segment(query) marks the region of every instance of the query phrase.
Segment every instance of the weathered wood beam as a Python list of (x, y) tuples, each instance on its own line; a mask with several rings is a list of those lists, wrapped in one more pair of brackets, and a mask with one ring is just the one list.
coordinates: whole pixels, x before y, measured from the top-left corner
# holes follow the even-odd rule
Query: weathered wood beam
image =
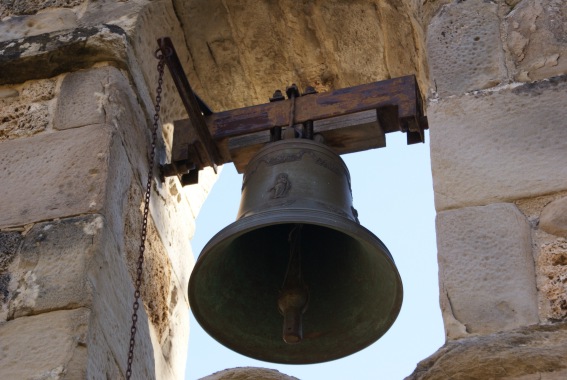
[[(398, 118), (400, 122), (400, 128), (396, 125), (385, 127), (386, 132), (410, 130), (410, 124), (418, 125), (423, 113), (420, 96), (415, 77), (411, 75), (378, 82), (356, 86), (324, 93), (313, 94), (300, 97), (295, 99), (295, 123), (302, 123), (309, 120), (318, 120), (375, 109), (394, 106), (398, 108)], [(289, 122), (290, 104), (292, 100), (287, 100), (215, 113), (206, 117), (206, 122), (215, 140), (244, 135), (269, 129), (274, 127), (287, 126)]]
[[(385, 146), (385, 133), (400, 131), (408, 133), (408, 143), (423, 142), (423, 129), (427, 129), (423, 112), (419, 90), (414, 76), (407, 76), (324, 93), (307, 95), (295, 99), (294, 123), (299, 124), (310, 120), (314, 121), (314, 132), (322, 135), (325, 139), (325, 143), (339, 154), (361, 151)], [(287, 127), (292, 99), (281, 101), (205, 115), (201, 116), (218, 148), (224, 163), (233, 161), (239, 173), (244, 171), (247, 163), (257, 150), (269, 141), (269, 130), (275, 127)], [(173, 162), (189, 159), (197, 163), (205, 161), (206, 151), (195, 132), (197, 128), (192, 127), (192, 118), (175, 122), (174, 143), (172, 158)]]
[[(322, 135), (326, 145), (330, 146), (338, 154), (342, 154), (382, 147), (386, 147), (385, 133), (381, 127), (376, 110), (370, 110), (349, 115), (345, 115), (327, 119), (315, 121), (314, 126), (315, 133)], [(269, 130), (225, 139), (228, 143), (222, 145), (221, 150), (228, 152), (238, 172), (241, 173), (245, 171), (247, 164), (257, 151), (270, 141), (270, 135)]]
[[(197, 172), (204, 167), (233, 162), (239, 172), (244, 171), (248, 162), (259, 149), (270, 140), (270, 130), (277, 128), (287, 128), (291, 123), (298, 125), (309, 122), (313, 124), (313, 133), (322, 136), (326, 144), (340, 154), (361, 151), (385, 146), (385, 133), (401, 131), (406, 133), (408, 144), (424, 142), (424, 130), (428, 128), (420, 93), (415, 76), (411, 75), (322, 93), (312, 93), (290, 99), (216, 113), (212, 113), (193, 92), (184, 73), (170, 38), (160, 38), (158, 44), (190, 118), (175, 122), (171, 164), (161, 166), (163, 176), (180, 175), (183, 184), (193, 183), (198, 179)], [(293, 120), (289, 119), (293, 108)]]

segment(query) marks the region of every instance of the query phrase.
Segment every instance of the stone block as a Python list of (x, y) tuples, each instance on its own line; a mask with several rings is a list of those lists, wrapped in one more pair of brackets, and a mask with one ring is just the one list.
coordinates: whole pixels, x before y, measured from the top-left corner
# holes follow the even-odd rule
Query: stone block
[[(150, 218), (148, 222), (147, 236), (144, 257), (141, 293), (146, 305), (146, 311), (156, 330), (157, 335), (161, 338), (167, 334), (172, 282), (177, 282), (172, 274), (172, 267), (165, 249)], [(124, 247), (120, 250), (125, 252), (129, 273), (133, 283), (136, 279), (139, 250), (142, 216), (138, 208), (127, 208), (126, 213), (124, 235), (115, 235), (119, 239), (124, 238)]]
[(123, 72), (112, 66), (106, 66), (91, 69), (76, 71), (65, 76), (62, 82), (53, 123), (55, 129), (62, 130), (94, 124), (105, 124), (111, 126), (119, 133), (130, 162), (134, 167), (134, 172), (145, 181), (148, 170), (148, 164), (150, 132), (149, 126), (132, 86)]
[(500, 21), (498, 17), (498, 5), (493, 2), (477, 0), (454, 1), (444, 6), (431, 21), (427, 33), (427, 39), (428, 59), (430, 67), (430, 77), (436, 91), (441, 97), (493, 87), (506, 79), (505, 57), (500, 36)]
[(560, 75), (567, 74), (567, 3), (562, 0), (527, 0), (518, 4), (505, 18), (505, 26), (507, 33), (507, 48), (514, 66), (514, 80), (519, 81), (532, 81)]
[(106, 120), (104, 106), (108, 99), (108, 95), (105, 95), (105, 88), (107, 80), (106, 70), (89, 70), (70, 73), (66, 75), (61, 85), (59, 99), (54, 117), (54, 124), (55, 128), (60, 130), (85, 126), (96, 124), (103, 124)]
[(108, 165), (110, 159), (109, 148), (113, 133), (106, 127), (94, 126), (53, 133), (36, 135), (29, 138), (0, 142), (0, 165), (3, 169), (0, 173), (4, 195), (0, 200), (0, 227), (24, 225), (31, 222), (99, 211), (103, 206)]
[(567, 369), (559, 369), (549, 372), (542, 372), (532, 373), (521, 376), (506, 377), (506, 378), (502, 380), (563, 380), (567, 378)]
[[(211, 168), (207, 168), (199, 173), (199, 184), (190, 186), (182, 187), (177, 179), (169, 178), (164, 183), (157, 186), (158, 193), (153, 192), (151, 203), (152, 228), (155, 226), (157, 234), (166, 250), (174, 273), (182, 290), (178, 297), (188, 302), (187, 288), (189, 279), (194, 263), (194, 254), (190, 242), (195, 231), (195, 220), (201, 207), (214, 183), (218, 177)], [(137, 194), (133, 199), (139, 199)]]
[(538, 287), (540, 291), (540, 300), (541, 304), (540, 313), (543, 319), (550, 321), (563, 321), (567, 320), (567, 289), (566, 285), (567, 279), (567, 242), (565, 238), (560, 238), (551, 242), (542, 244), (539, 248), (539, 252), (537, 258), (538, 280)]
[[(468, 334), (487, 334), (539, 323), (534, 263), (531, 248), (530, 228), (526, 219), (514, 205), (501, 203), (440, 212), (436, 221), (438, 248), (439, 272), (441, 291), (447, 298), (446, 302), (442, 302), (443, 313), (451, 315), (465, 327)], [(450, 328), (454, 321), (445, 324), (448, 339), (462, 336), (462, 332)]]
[(21, 244), (22, 236), (18, 231), (12, 231), (4, 232), (0, 231), (0, 323), (7, 319), (9, 306), (10, 294), (10, 283), (12, 278), (12, 274), (9, 270), (9, 266), (14, 260)]
[(34, 316), (18, 318), (0, 325), (0, 377), (4, 379), (57, 379), (66, 378), (73, 379), (86, 378), (86, 335), (90, 311), (84, 307), (80, 309), (55, 311)]
[(172, 283), (172, 287), (170, 293), (168, 312), (168, 327), (165, 335), (164, 333), (159, 341), (162, 354), (165, 360), (171, 368), (171, 372), (176, 375), (175, 379), (180, 377), (185, 373), (187, 361), (187, 355), (189, 336), (189, 304), (183, 297), (187, 292), (187, 287), (181, 288), (176, 283)]
[(0, 41), (5, 41), (62, 30), (73, 28), (77, 26), (77, 16), (73, 10), (61, 8), (59, 9), (51, 9), (38, 13), (32, 15), (18, 16), (11, 17), (5, 20), (0, 23)]
[[(141, 11), (148, 3), (143, 0), (137, 0), (124, 2), (112, 0), (98, 0), (96, 1), (88, 1), (81, 13), (79, 23), (82, 26), (90, 26), (102, 24), (110, 24), (119, 26), (129, 33), (133, 28)], [(165, 8), (165, 2), (160, 5)]]
[[(128, 213), (133, 213), (137, 215), (141, 215), (142, 211), (140, 207), (143, 197), (140, 189), (141, 185), (136, 180), (130, 162), (124, 148), (122, 141), (116, 133), (110, 144), (109, 151), (109, 162), (107, 175), (105, 185), (104, 204), (99, 206), (100, 212), (104, 215), (105, 223), (114, 234), (115, 237), (121, 241), (121, 251), (124, 252), (123, 242), (128, 239), (138, 240), (139, 237), (125, 236), (125, 228), (130, 227), (139, 227), (141, 222), (128, 226), (131, 220), (127, 218)], [(133, 189), (137, 191), (135, 196), (132, 195)]]
[(93, 257), (100, 249), (100, 235), (103, 224), (103, 218), (99, 215), (89, 215), (89, 216), (70, 218), (37, 224), (26, 234), (16, 259), (10, 267), (11, 280), (8, 298), (8, 320), (27, 315), (32, 315), (55, 310), (87, 307), (91, 304), (93, 292), (87, 278), (87, 273)]
[(109, 61), (121, 65), (125, 65), (127, 61), (127, 43), (125, 31), (118, 26), (110, 25), (99, 25), (91, 27), (81, 27), (70, 30), (58, 31), (31, 36), (13, 40), (0, 42), (0, 84), (8, 84), (21, 83), (29, 80), (46, 78), (88, 67), (99, 62)]
[(52, 105), (55, 101), (55, 97), (56, 79), (42, 79), (44, 80), (30, 81), (19, 85), (9, 86), (2, 86), (2, 94), (0, 94), (0, 141), (10, 139), (21, 137), (27, 137), (46, 130), (51, 126), (52, 112)]
[(4, 6), (0, 8), (0, 19), (1, 19), (7, 16), (22, 15), (28, 15), (35, 14), (47, 8), (60, 8), (68, 8), (77, 6), (86, 1), (84, 0), (52, 0), (48, 1), (42, 0), (16, 0), (9, 3), (11, 6)]
[(450, 379), (469, 380), (491, 379), (508, 380), (562, 380), (567, 378), (567, 367), (564, 360), (567, 355), (567, 323), (558, 323), (551, 325), (538, 325), (507, 332), (477, 337), (471, 337), (455, 341), (449, 341), (435, 353), (418, 364), (416, 370), (405, 380), (446, 380)]
[(125, 378), (107, 342), (101, 327), (94, 318), (87, 333), (88, 355), (86, 367), (87, 379), (103, 379), (124, 380)]
[(217, 372), (213, 374), (200, 379), (201, 380), (251, 380), (255, 379), (270, 380), (298, 380), (297, 378), (286, 375), (276, 370), (263, 368), (251, 367), (240, 367), (238, 368), (229, 369)]
[(431, 2), (428, 1), (426, 2), (418, 1), (416, 5), (414, 0), (415, 5), (421, 12), (421, 19), (422, 23), (426, 29), (430, 26), (431, 20), (440, 10), (444, 6), (449, 3), (454, 2), (451, 0), (438, 0)]
[[(146, 121), (127, 80), (119, 70), (113, 67), (108, 66), (100, 68), (78, 71), (68, 75), (63, 80), (60, 97), (55, 115), (54, 125), (56, 129), (65, 130), (92, 123), (104, 123), (116, 131), (116, 138), (112, 141), (109, 154), (111, 158), (110, 170), (107, 177), (106, 186), (104, 214), (111, 230), (122, 240), (125, 226), (135, 228), (141, 225), (141, 214), (140, 205), (143, 197), (140, 184), (136, 178), (140, 178), (145, 182), (148, 170), (147, 147), (148, 130)], [(134, 223), (126, 216), (133, 213), (138, 218)], [(129, 236), (125, 239), (139, 240), (137, 236)], [(78, 108), (83, 112), (75, 112)]]
[(567, 197), (563, 197), (552, 202), (545, 206), (540, 216), (539, 228), (548, 233), (558, 236), (567, 237)]
[[(181, 193), (181, 197), (178, 199), (177, 195), (171, 195), (174, 187), (164, 184), (159, 187), (158, 193), (153, 192), (150, 204), (150, 209), (153, 223), (162, 243), (166, 250), (173, 270), (182, 289), (186, 289), (179, 295), (188, 302), (187, 288), (190, 274), (194, 264), (194, 258), (190, 243), (190, 240), (193, 235), (195, 228), (195, 218), (189, 205), (193, 200), (186, 198), (186, 194)], [(177, 186), (180, 186), (176, 179)]]
[[(0, 231), (0, 274), (7, 270), (8, 266), (14, 259), (18, 250), (22, 240), (22, 236), (19, 232), (13, 231)], [(0, 292), (1, 295), (1, 289)]]
[[(95, 257), (95, 264), (89, 274), (89, 279), (97, 294), (104, 295), (93, 298), (92, 313), (93, 326), (96, 330), (91, 337), (102, 336), (106, 342), (106, 349), (111, 352), (122, 374), (126, 372), (128, 342), (129, 342), (134, 289), (121, 249), (112, 232), (105, 230), (101, 254)], [(170, 379), (176, 378), (161, 351), (159, 337), (151, 323), (145, 307), (141, 307), (138, 312), (136, 347), (134, 354), (133, 371), (132, 378), (141, 379), (151, 378)], [(151, 301), (144, 298), (144, 304)], [(102, 350), (103, 355), (105, 350), (103, 345)]]
[[(180, 7), (184, 7), (186, 3), (172, 2), (144, 2), (144, 6), (136, 16), (134, 25), (127, 31), (131, 37), (132, 48), (131, 52), (136, 56), (130, 61), (136, 64), (129, 64), (129, 73), (138, 90), (139, 97), (146, 110), (151, 113), (154, 108), (158, 76), (157, 69), (157, 60), (155, 59), (156, 39), (163, 36), (169, 36), (172, 40), (179, 58), (185, 70), (193, 90), (202, 97), (203, 91), (200, 79), (195, 77), (191, 55), (200, 54), (194, 50), (190, 43), (183, 34), (180, 23), (182, 19), (184, 23), (188, 20), (182, 18)], [(167, 106), (162, 107), (160, 111), (160, 118), (163, 124), (169, 124), (176, 120), (188, 117), (173, 80), (166, 70), (164, 77), (162, 97), (162, 104)], [(224, 8), (215, 3), (215, 12)], [(237, 83), (233, 82), (229, 87), (233, 87)], [(218, 107), (213, 109), (215, 112), (219, 111)], [(149, 116), (153, 121), (153, 113)], [(187, 49), (191, 45), (191, 52)], [(201, 5), (195, 4), (198, 9)], [(209, 84), (213, 84), (213, 80)]]
[(429, 105), (428, 114), (431, 131), (431, 157), (436, 209), (439, 210), (525, 198), (567, 190), (567, 130), (564, 126), (567, 118), (567, 76), (495, 91), (445, 99)]

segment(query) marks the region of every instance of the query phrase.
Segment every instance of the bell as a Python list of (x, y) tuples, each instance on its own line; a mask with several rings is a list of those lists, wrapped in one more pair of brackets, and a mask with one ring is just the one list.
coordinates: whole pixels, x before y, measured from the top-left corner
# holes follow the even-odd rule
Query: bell
[(236, 221), (217, 233), (204, 248), (195, 265), (189, 284), (189, 299), (196, 321), (216, 340), (232, 350), (255, 359), (284, 364), (309, 364), (334, 360), (354, 353), (374, 343), (392, 326), (400, 310), (402, 301), (402, 282), (391, 255), (383, 243), (373, 234), (359, 224), (356, 211), (353, 206), (349, 171), (341, 158), (325, 145), (308, 139), (288, 139), (267, 144), (250, 160), (243, 178), (241, 204)]

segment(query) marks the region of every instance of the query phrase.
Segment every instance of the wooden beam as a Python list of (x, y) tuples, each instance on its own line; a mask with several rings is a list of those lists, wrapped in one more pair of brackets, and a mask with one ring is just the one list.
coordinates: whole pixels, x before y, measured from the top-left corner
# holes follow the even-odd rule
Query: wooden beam
[[(349, 115), (344, 115), (314, 122), (314, 132), (322, 136), (326, 145), (330, 146), (337, 154), (342, 154), (371, 149), (386, 147), (385, 133), (380, 124), (376, 110), (370, 110)], [(239, 173), (244, 172), (249, 161), (261, 147), (270, 141), (270, 131), (261, 131), (250, 134), (229, 138), (227, 144), (222, 144), (221, 151), (227, 152)]]
[(300, 125), (309, 121), (309, 130), (323, 138), (326, 144), (340, 154), (360, 151), (385, 146), (385, 133), (401, 131), (406, 133), (408, 145), (424, 141), (424, 130), (428, 128), (420, 93), (415, 76), (411, 75), (322, 93), (312, 93), (286, 100), (281, 100), (255, 106), (214, 113), (197, 97), (190, 86), (170, 39), (165, 37), (158, 39), (159, 50), (170, 72), (189, 117), (183, 120), (175, 121), (171, 163), (160, 166), (161, 177), (178, 175), (183, 185), (195, 183), (198, 179), (198, 171), (207, 166), (211, 166), (216, 169), (216, 165), (233, 162), (240, 173), (244, 170), (251, 157), (270, 140), (270, 130), (286, 128), (291, 124)]
[[(420, 96), (415, 77), (411, 75), (337, 90), (329, 92), (307, 95), (295, 99), (295, 123), (302, 123), (309, 120), (318, 120), (380, 108), (397, 107), (397, 118), (400, 124), (384, 126), (386, 132), (415, 129), (423, 115)], [(214, 139), (218, 140), (268, 130), (273, 127), (288, 126), (290, 110), (292, 100), (288, 100), (280, 101), (211, 114), (205, 117), (207, 125)]]
[(294, 100), (294, 122), (297, 127), (308, 121), (313, 121), (314, 133), (322, 136), (326, 144), (338, 154), (348, 153), (384, 147), (386, 133), (401, 131), (407, 134), (408, 144), (423, 142), (423, 131), (428, 128), (416, 79), (413, 75), (322, 93), (305, 95), (292, 100), (285, 100), (243, 108), (215, 113), (196, 115), (194, 103), (189, 106), (192, 112), (189, 119), (175, 121), (172, 155), (172, 165), (166, 165), (169, 174), (176, 173), (180, 174), (198, 170), (212, 163), (206, 144), (202, 139), (197, 123), (202, 126), (201, 130), (208, 130), (217, 150), (214, 155), (220, 161), (214, 160), (218, 164), (233, 162), (240, 173), (244, 171), (248, 162), (260, 148), (270, 141), (270, 130), (275, 127), (288, 128), (290, 109)]

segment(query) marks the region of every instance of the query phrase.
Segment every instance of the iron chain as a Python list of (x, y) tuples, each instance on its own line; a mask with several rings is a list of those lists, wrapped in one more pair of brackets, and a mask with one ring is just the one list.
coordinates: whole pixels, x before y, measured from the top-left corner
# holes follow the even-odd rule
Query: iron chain
[(163, 79), (165, 60), (165, 53), (158, 49), (155, 54), (156, 57), (159, 61), (157, 66), (158, 76), (158, 85), (156, 90), (155, 109), (151, 140), (151, 150), (149, 160), (149, 168), (145, 192), (143, 218), (136, 272), (135, 287), (131, 328), (126, 375), (126, 379), (130, 380), (132, 373), (132, 366), (134, 353), (135, 339), (137, 330), (138, 312), (140, 305), (141, 288), (142, 280), (145, 245), (147, 234), (147, 229), (153, 169), (155, 159), (155, 155), (159, 117), (161, 98)]

